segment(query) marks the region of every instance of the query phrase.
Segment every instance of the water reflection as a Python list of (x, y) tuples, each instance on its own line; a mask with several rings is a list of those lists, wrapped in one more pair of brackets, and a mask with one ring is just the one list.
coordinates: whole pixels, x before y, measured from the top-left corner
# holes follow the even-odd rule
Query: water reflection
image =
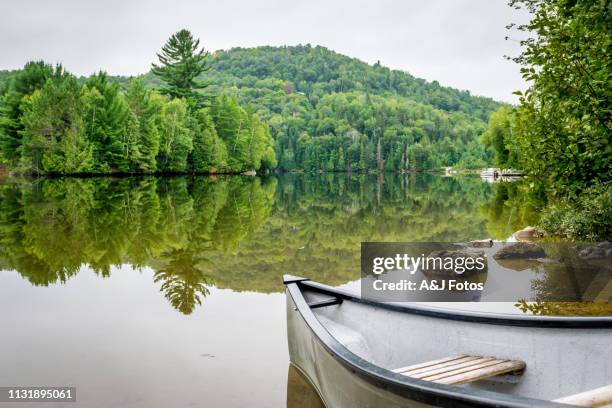
[(284, 273), (298, 273), (332, 284), (340, 284), (358, 277), (359, 245), (362, 240), (453, 240), (485, 236), (485, 223), (476, 206), (489, 196), (489, 187), (476, 179), (461, 181), (431, 177), (390, 177), (377, 179), (367, 176), (329, 175), (314, 177), (289, 175), (269, 178), (234, 177), (122, 178), (11, 180), (0, 186), (0, 268), (16, 270), (35, 286), (65, 282), (86, 266), (102, 277), (110, 276), (111, 268), (127, 264), (136, 268), (151, 267), (163, 294), (174, 308), (185, 314), (191, 313), (207, 294), (210, 285), (239, 290), (270, 292), (283, 290), (279, 278)]
[(490, 199), (483, 205), (482, 210), (488, 221), (487, 229), (493, 239), (504, 240), (511, 236), (513, 233), (529, 225), (536, 225), (539, 218), (539, 210), (544, 202), (544, 195), (530, 187), (527, 183), (522, 180), (518, 180), (513, 182), (504, 182), (493, 185), (493, 193)]
[(324, 405), (316, 391), (310, 383), (293, 365), (289, 365), (287, 377), (287, 408), (324, 408)]
[(490, 237), (507, 238), (512, 230), (522, 227), (535, 216), (535, 200), (522, 194), (521, 183), (490, 185), (477, 178), (447, 178), (424, 175), (387, 175), (383, 177), (340, 174), (327, 174), (318, 176), (286, 175), (275, 177), (221, 177), (42, 179), (37, 180), (7, 179), (0, 186), (0, 269), (14, 270), (34, 285), (44, 286), (66, 282), (84, 268), (91, 269), (101, 277), (108, 277), (112, 270), (127, 265), (135, 269), (152, 269), (154, 281), (173, 309), (189, 315), (206, 297), (211, 286), (235, 290), (269, 293), (282, 291), (281, 276), (285, 273), (305, 276), (334, 286), (359, 279), (361, 241), (414, 242), (457, 242)]
[(1, 233), (0, 266), (4, 269), (14, 269), (33, 284), (46, 286), (58, 282), (65, 282), (86, 265), (102, 278), (110, 275), (111, 267), (129, 264), (137, 268), (150, 267), (155, 271), (153, 279), (161, 285), (161, 291), (173, 307), (188, 315), (208, 292), (207, 286), (212, 285), (210, 254), (216, 251), (229, 252), (262, 225), (269, 216), (277, 183), (276, 179), (234, 178), (218, 181), (209, 178), (135, 179), (98, 179), (50, 179), (12, 182), (0, 187), (0, 223)]

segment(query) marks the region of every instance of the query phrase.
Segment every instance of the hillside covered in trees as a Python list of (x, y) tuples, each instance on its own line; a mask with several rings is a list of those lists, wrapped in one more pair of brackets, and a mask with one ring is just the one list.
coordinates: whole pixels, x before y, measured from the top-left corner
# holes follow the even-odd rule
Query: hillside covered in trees
[[(196, 120), (206, 128), (213, 120), (217, 135), (233, 149), (233, 133), (218, 129), (217, 120), (226, 120), (225, 127), (239, 126), (243, 122), (256, 132), (265, 133), (267, 125), (274, 140), (275, 158), (269, 152), (261, 156), (262, 167), (269, 168), (273, 165), (284, 171), (360, 171), (367, 170), (408, 171), (437, 169), (447, 165), (470, 168), (484, 167), (492, 160), (492, 152), (477, 141), (484, 130), (490, 114), (501, 106), (496, 101), (416, 78), (405, 72), (389, 69), (378, 64), (370, 65), (319, 46), (299, 45), (282, 47), (237, 48), (205, 55), (206, 67), (196, 79), (210, 85), (195, 92), (218, 103)], [(214, 171), (242, 171), (248, 168), (258, 168), (256, 159), (242, 167), (231, 160), (216, 159), (199, 167), (189, 160), (197, 155), (197, 141), (205, 138), (192, 137), (192, 143), (184, 146), (180, 165), (172, 167), (157, 166), (158, 170), (201, 170), (207, 167)], [(129, 95), (136, 79), (141, 79), (147, 90), (164, 90), (164, 81), (154, 70), (138, 78), (128, 77), (105, 78), (109, 87), (115, 80), (120, 86), (113, 93)], [(0, 73), (0, 92), (10, 95), (10, 83), (7, 79), (21, 74), (6, 72)], [(79, 78), (78, 82), (89, 89), (94, 78)], [(133, 164), (112, 164), (118, 168), (141, 169)], [(224, 118), (227, 112), (237, 115), (235, 120)], [(251, 138), (245, 133), (237, 146)], [(215, 106), (225, 114), (214, 116)]]
[[(484, 130), (490, 113), (501, 105), (488, 98), (472, 96), (469, 92), (441, 86), (435, 81), (431, 83), (414, 77), (405, 72), (389, 69), (378, 64), (370, 65), (319, 46), (299, 45), (283, 47), (238, 48), (214, 53), (211, 57), (210, 71), (205, 74), (212, 84), (210, 93), (230, 93), (242, 103), (248, 105), (269, 125), (275, 141), (276, 153), (280, 168), (284, 170), (330, 171), (360, 170), (381, 168), (391, 171), (426, 170), (448, 165), (475, 168), (485, 166), (491, 159), (491, 154), (476, 141)], [(150, 73), (142, 79), (152, 87), (161, 86), (159, 80)]]

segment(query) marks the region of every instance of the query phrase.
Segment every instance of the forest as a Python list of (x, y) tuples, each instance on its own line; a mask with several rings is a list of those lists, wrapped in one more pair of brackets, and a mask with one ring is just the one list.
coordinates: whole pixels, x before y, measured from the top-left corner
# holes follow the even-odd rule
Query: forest
[[(437, 170), (442, 166), (455, 166), (465, 168), (478, 168), (486, 166), (492, 158), (492, 153), (478, 142), (478, 138), (485, 129), (489, 114), (502, 105), (489, 98), (472, 96), (468, 91), (461, 91), (417, 78), (403, 71), (389, 69), (379, 63), (372, 65), (337, 53), (322, 46), (300, 45), (279, 47), (238, 48), (212, 53), (211, 68), (207, 75), (213, 85), (210, 90), (230, 94), (249, 106), (268, 124), (275, 140), (276, 154), (280, 170), (319, 171), (352, 171), (379, 170), (399, 172)], [(154, 88), (161, 85), (156, 77), (149, 73), (142, 80)], [(121, 78), (122, 83), (128, 83), (128, 78)]]
[[(492, 151), (479, 143), (478, 138), (485, 129), (488, 116), (501, 105), (492, 100), (416, 78), (405, 72), (389, 69), (378, 64), (370, 65), (319, 46), (299, 45), (282, 47), (239, 48), (201, 55), (205, 67), (192, 81), (206, 85), (201, 88), (188, 86), (189, 92), (170, 92), (167, 80), (155, 69), (140, 77), (111, 77), (101, 74), (85, 78), (68, 78), (70, 92), (83, 94), (76, 99), (79, 123), (69, 128), (83, 127), (82, 141), (65, 142), (91, 147), (91, 154), (70, 159), (51, 154), (44, 164), (33, 154), (44, 135), (37, 139), (33, 127), (44, 125), (32, 122), (31, 118), (56, 117), (65, 112), (40, 112), (45, 103), (37, 97), (33, 106), (26, 94), (42, 86), (49, 76), (55, 84), (68, 73), (43, 74), (38, 83), (26, 83), (36, 69), (31, 63), (21, 71), (0, 73), (3, 113), (1, 147), (8, 165), (30, 171), (56, 172), (183, 172), (237, 172), (278, 167), (280, 171), (364, 171), (373, 170), (398, 172), (436, 170), (443, 166), (478, 168), (486, 166), (492, 160)], [(187, 100), (191, 97), (199, 97), (207, 107), (194, 112)], [(109, 111), (109, 118), (95, 118), (93, 113)], [(162, 140), (170, 128), (177, 135)], [(90, 94), (96, 91), (105, 97), (97, 99)], [(40, 89), (43, 94), (52, 93), (51, 89)], [(99, 140), (107, 133), (112, 140)], [(77, 168), (72, 162), (84, 163)]]
[(188, 31), (182, 30), (171, 37), (159, 55), (160, 65), (153, 65), (153, 71), (164, 85), (157, 90), (147, 89), (142, 80), (134, 79), (124, 88), (102, 71), (84, 80), (79, 80), (60, 65), (54, 66), (41, 61), (28, 62), (21, 71), (0, 75), (2, 96), (0, 100), (0, 152), (4, 163), (15, 173), (34, 174), (234, 173), (271, 169), (277, 166), (273, 143), (268, 127), (258, 116), (242, 106), (232, 96), (207, 97), (199, 91), (208, 85), (195, 78), (207, 70), (207, 55)]

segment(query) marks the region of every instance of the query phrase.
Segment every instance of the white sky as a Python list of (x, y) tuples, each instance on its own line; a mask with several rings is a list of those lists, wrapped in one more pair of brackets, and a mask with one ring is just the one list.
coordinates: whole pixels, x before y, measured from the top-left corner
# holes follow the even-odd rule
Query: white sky
[(526, 15), (506, 5), (506, 0), (311, 0), (307, 1), (283, 0), (112, 0), (98, 1), (76, 0), (2, 0), (0, 16), (0, 69), (16, 69), (33, 59), (63, 63), (66, 68), (77, 75), (87, 75), (101, 69), (113, 74), (131, 75), (146, 72), (168, 36), (182, 28), (191, 30), (209, 51), (240, 46), (313, 44), (325, 46), (338, 52), (372, 63), (378, 60), (386, 66), (407, 71), (416, 76), (504, 101), (515, 102), (513, 91), (525, 88), (517, 65), (504, 59), (503, 55), (518, 55), (519, 47), (516, 41), (505, 41), (507, 23), (526, 21)]

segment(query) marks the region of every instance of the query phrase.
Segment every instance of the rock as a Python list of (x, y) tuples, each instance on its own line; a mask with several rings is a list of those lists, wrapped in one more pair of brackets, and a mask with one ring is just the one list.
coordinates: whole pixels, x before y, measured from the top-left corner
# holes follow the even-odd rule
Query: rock
[(546, 254), (544, 250), (539, 246), (533, 243), (527, 242), (518, 242), (503, 247), (493, 255), (493, 258), (497, 260), (500, 259), (530, 259), (545, 258)]
[[(435, 251), (429, 254), (426, 258), (431, 258), (440, 259), (440, 261), (435, 262), (431, 261), (427, 264), (420, 268), (424, 275), (431, 277), (435, 276), (448, 277), (468, 276), (487, 272), (487, 266), (486, 257), (484, 251), (478, 250), (445, 250)], [(476, 258), (482, 258), (480, 262), (484, 263), (484, 268), (480, 268), (480, 265), (476, 262)], [(474, 260), (467, 261), (468, 257)], [(450, 267), (451, 261), (454, 268)], [(463, 260), (458, 259), (463, 257)]]
[(514, 233), (513, 236), (520, 241), (531, 241), (539, 239), (541, 234), (540, 235), (539, 231), (534, 227), (529, 226), (525, 228)]
[(603, 248), (607, 250), (608, 250), (612, 249), (612, 242), (608, 242), (606, 241), (598, 244), (598, 247)]
[(579, 256), (584, 259), (589, 260), (597, 260), (604, 259), (612, 257), (612, 243), (608, 242), (603, 242), (596, 245), (584, 249), (579, 252)]
[(470, 241), (468, 244), (469, 247), (478, 248), (485, 247), (489, 247), (489, 248), (493, 246), (493, 240), (491, 239), (486, 239), (482, 240), (478, 240)]

